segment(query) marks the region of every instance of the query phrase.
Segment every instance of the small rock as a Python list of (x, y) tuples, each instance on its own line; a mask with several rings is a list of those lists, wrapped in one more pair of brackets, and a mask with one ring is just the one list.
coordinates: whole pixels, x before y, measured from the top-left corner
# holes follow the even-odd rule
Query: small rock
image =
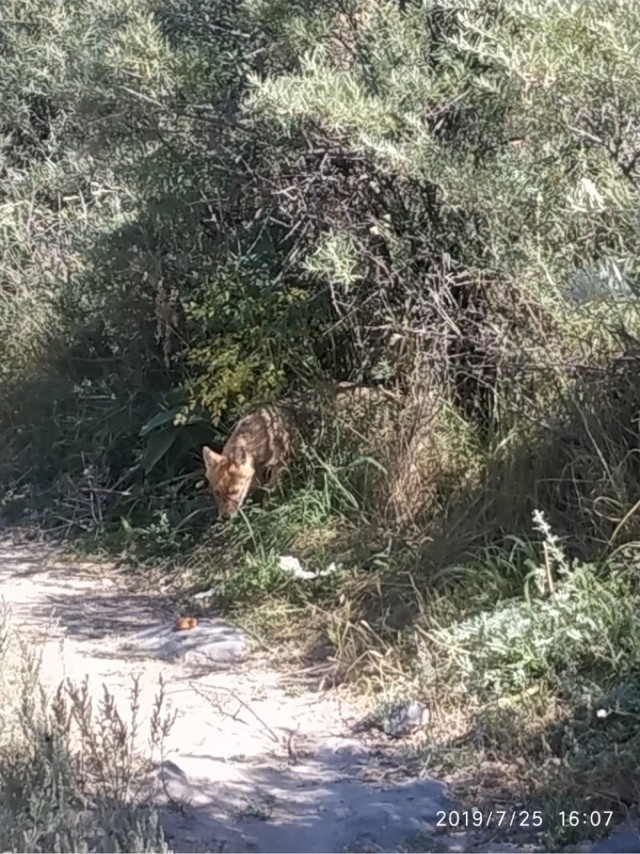
[(395, 738), (400, 737), (416, 729), (426, 726), (430, 721), (430, 711), (425, 705), (416, 700), (412, 700), (401, 704), (391, 711), (383, 723), (382, 728), (385, 733)]
[(144, 655), (167, 660), (181, 659), (184, 663), (229, 665), (246, 657), (249, 647), (248, 639), (240, 632), (220, 619), (211, 618), (200, 621), (188, 631), (177, 631), (174, 625), (158, 625), (141, 631), (129, 637), (121, 648)]
[(397, 738), (407, 734), (413, 730), (426, 726), (430, 721), (430, 711), (425, 705), (415, 700), (390, 703), (386, 702), (382, 708), (368, 715), (352, 727), (352, 733), (358, 733), (373, 729), (381, 730), (387, 735)]

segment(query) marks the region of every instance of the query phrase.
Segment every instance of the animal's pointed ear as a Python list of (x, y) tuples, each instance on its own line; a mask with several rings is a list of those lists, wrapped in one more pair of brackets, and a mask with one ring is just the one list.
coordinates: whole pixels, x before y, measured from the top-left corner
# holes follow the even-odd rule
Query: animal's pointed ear
[(218, 454), (208, 447), (204, 445), (202, 452), (205, 468), (207, 472), (215, 470), (221, 458), (221, 454)]

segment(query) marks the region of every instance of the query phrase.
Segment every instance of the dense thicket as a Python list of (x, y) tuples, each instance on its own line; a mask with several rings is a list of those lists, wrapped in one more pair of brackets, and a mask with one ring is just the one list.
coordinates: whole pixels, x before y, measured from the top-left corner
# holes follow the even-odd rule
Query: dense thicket
[[(577, 457), (566, 452), (584, 389), (589, 407), (620, 379), (621, 325), (632, 331), (638, 268), (638, 182), (640, 178), (640, 9), (624, 0), (411, 2), (227, 0), (99, 2), (88, 8), (55, 0), (30, 0), (3, 10), (0, 25), (1, 206), (2, 288), (0, 381), (6, 477), (15, 483), (45, 485), (72, 506), (74, 490), (93, 489), (100, 523), (111, 499), (154, 471), (164, 477), (196, 471), (198, 444), (219, 419), (228, 420), (253, 402), (323, 380), (353, 379), (427, 391), (452, 413), (441, 430), (462, 423), (485, 467), (487, 453), (508, 443), (552, 445), (560, 470)], [(617, 458), (586, 474), (569, 473), (570, 485), (587, 480), (578, 504), (596, 487), (620, 505), (633, 484), (633, 470), (605, 485)], [(618, 394), (628, 408), (615, 453), (626, 459), (635, 397), (626, 372)], [(598, 392), (592, 389), (596, 369), (606, 372)]]

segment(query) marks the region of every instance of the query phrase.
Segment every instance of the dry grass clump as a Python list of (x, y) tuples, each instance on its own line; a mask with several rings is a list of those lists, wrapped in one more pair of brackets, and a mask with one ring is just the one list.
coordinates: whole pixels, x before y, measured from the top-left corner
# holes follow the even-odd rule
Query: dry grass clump
[(140, 731), (139, 687), (135, 680), (131, 688), (129, 716), (123, 716), (106, 687), (97, 708), (90, 695), (87, 679), (79, 687), (68, 681), (60, 685), (53, 695), (47, 695), (40, 683), (40, 657), (20, 641), (12, 629), (10, 609), (3, 607), (0, 616), (0, 849), (4, 851), (54, 852), (168, 852), (156, 811), (149, 804), (143, 782), (156, 752), (162, 753), (162, 746), (173, 720), (163, 712), (164, 694), (161, 684), (150, 720), (151, 756), (146, 760), (139, 751)]

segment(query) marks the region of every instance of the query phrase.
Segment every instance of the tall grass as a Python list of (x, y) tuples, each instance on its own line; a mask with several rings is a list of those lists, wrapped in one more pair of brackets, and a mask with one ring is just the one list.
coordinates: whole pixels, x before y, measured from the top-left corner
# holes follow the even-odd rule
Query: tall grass
[(121, 851), (168, 852), (156, 812), (144, 804), (148, 795), (144, 782), (145, 776), (162, 752), (162, 744), (171, 727), (171, 718), (163, 711), (164, 695), (161, 685), (150, 719), (151, 755), (141, 748), (139, 685), (133, 682), (127, 716), (121, 712), (106, 687), (99, 702), (90, 692), (87, 680), (80, 686), (67, 681), (51, 693), (42, 688), (39, 651), (18, 635), (10, 609), (4, 606), (0, 615), (0, 847), (5, 851), (46, 852)]

